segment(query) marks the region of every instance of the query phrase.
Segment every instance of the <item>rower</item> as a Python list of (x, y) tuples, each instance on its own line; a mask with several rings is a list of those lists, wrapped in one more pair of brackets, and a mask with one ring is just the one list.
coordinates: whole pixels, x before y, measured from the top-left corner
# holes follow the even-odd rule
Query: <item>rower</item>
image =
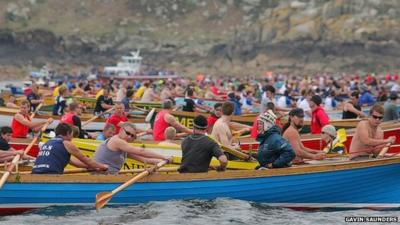
[(362, 106), (371, 106), (375, 104), (376, 103), (376, 99), (375, 98), (372, 94), (369, 88), (370, 87), (365, 84), (361, 84), (363, 85), (360, 85), (361, 95), (358, 104)]
[(227, 94), (228, 99), (227, 99), (230, 103), (231, 101), (234, 105), (234, 115), (238, 116), (242, 114), (242, 108), (241, 110), (242, 104), (240, 101), (240, 96), (236, 95), (235, 92), (231, 92)]
[(53, 107), (53, 115), (63, 115), (64, 113), (64, 109), (65, 109), (67, 104), (66, 101), (67, 90), (66, 86), (63, 85), (58, 88), (58, 95), (55, 99), (55, 103)]
[(104, 141), (110, 138), (116, 134), (115, 130), (115, 126), (114, 125), (109, 123), (110, 124), (106, 124), (103, 129), (102, 134), (101, 132), (98, 136), (97, 134), (96, 140), (99, 140)]
[(40, 97), (38, 88), (37, 84), (32, 84), (31, 89), (32, 90), (30, 94), (27, 96), (27, 100), (30, 102), (31, 106), (31, 112), (33, 112), (35, 111), (37, 106), (45, 101)]
[[(222, 104), (222, 115), (215, 123), (211, 134), (217, 141), (223, 145), (227, 146), (230, 148), (238, 149), (240, 145), (236, 144), (233, 144), (233, 135), (230, 128), (230, 123), (233, 115), (234, 109), (234, 103), (227, 101)], [(250, 126), (249, 129), (250, 131)]]
[(74, 103), (69, 104), (68, 108), (68, 112), (62, 116), (60, 121), (63, 123), (69, 124), (69, 125), (78, 127), (79, 132), (78, 137), (81, 138), (85, 138), (85, 133), (82, 129), (81, 120), (79, 116), (80, 115), (82, 110), (78, 103), (72, 102)]
[(384, 139), (383, 133), (382, 129), (380, 125), (382, 121), (384, 112), (384, 108), (380, 104), (376, 104), (370, 109), (369, 116), (366, 120), (361, 120), (358, 124), (350, 146), (349, 152), (351, 160), (360, 160), (368, 158), (370, 154), (378, 155), (381, 150), (388, 144), (392, 144), (396, 141), (396, 136), (391, 136), (388, 138)]
[(153, 130), (153, 137), (155, 141), (161, 141), (165, 140), (164, 132), (167, 127), (171, 126), (180, 131), (188, 134), (192, 134), (194, 132), (188, 128), (179, 123), (171, 113), (173, 105), (172, 101), (168, 99), (163, 102), (162, 106), (163, 110), (157, 113), (154, 123)]
[(228, 162), (227, 158), (222, 151), (217, 143), (205, 135), (207, 130), (207, 120), (203, 115), (199, 115), (194, 118), (193, 125), (193, 134), (185, 138), (182, 143), (182, 162), (180, 168), (177, 170), (181, 173), (194, 173), (207, 172), (210, 165), (211, 160), (214, 155), (219, 161), (220, 165), (216, 169), (217, 171), (221, 171), (225, 170)]
[(98, 115), (107, 110), (112, 108), (114, 103), (110, 95), (110, 89), (108, 88), (104, 88), (103, 93), (103, 94), (98, 97), (96, 101), (96, 105), (94, 110), (94, 114), (97, 115)]
[[(21, 154), (19, 155), (24, 155), (24, 151), (22, 150), (17, 150), (12, 147), (9, 143), (11, 141), (12, 135), (12, 131), (11, 127), (5, 126), (0, 129), (0, 162), (7, 162), (12, 160), (16, 155)], [(28, 156), (23, 156), (23, 158), (30, 159), (34, 159), (34, 157)]]
[[(250, 132), (250, 135), (252, 138), (256, 138), (258, 134), (258, 130), (257, 121), (259, 116), (257, 116), (253, 122), (253, 125)], [(276, 114), (275, 106), (273, 102), (268, 102), (267, 105), (267, 111), (270, 110), (275, 114)], [(283, 126), (281, 122), (281, 118), (286, 114), (280, 114), (282, 115), (275, 120), (275, 125), (279, 127), (279, 128), (283, 128)], [(261, 113), (266, 113), (264, 112), (263, 112)]]
[(303, 159), (322, 160), (325, 156), (324, 152), (312, 149), (305, 147), (301, 141), (299, 130), (303, 127), (304, 117), (304, 113), (303, 109), (296, 108), (289, 111), (289, 118), (288, 122), (284, 126), (282, 132), (284, 137), (289, 143), (292, 147), (296, 154), (296, 158), (295, 158), (294, 162), (299, 163), (303, 162)]
[(17, 104), (16, 105), (16, 100), (15, 96), (11, 94), (8, 99), (8, 101), (7, 101), (5, 106), (8, 108), (19, 108)]
[(133, 89), (129, 88), (128, 88), (126, 92), (126, 96), (121, 100), (121, 102), (124, 106), (125, 108), (125, 112), (129, 112), (130, 110), (130, 102), (132, 99), (132, 97), (134, 93)]
[(309, 102), (312, 113), (311, 124), (310, 126), (312, 135), (313, 134), (320, 134), (321, 132), (322, 127), (328, 124), (329, 124), (329, 118), (325, 111), (323, 107), (320, 106), (322, 102), (322, 98), (318, 95), (313, 95), (315, 96), (312, 96)]
[(117, 103), (115, 106), (115, 110), (113, 114), (106, 120), (106, 124), (112, 124), (116, 127), (115, 128), (116, 133), (119, 133), (120, 129), (122, 124), (128, 121), (128, 119), (126, 115), (125, 114), (125, 107), (123, 103)]
[(180, 147), (180, 145), (175, 143), (176, 133), (176, 129), (173, 127), (171, 126), (167, 128), (164, 133), (165, 139), (165, 140), (158, 143), (158, 145), (167, 146), (176, 147)]
[(288, 108), (282, 108), (277, 106), (275, 100), (275, 89), (273, 86), (269, 85), (268, 85), (263, 88), (265, 94), (262, 95), (262, 97), (260, 107), (260, 112), (263, 113), (267, 111), (267, 104), (270, 102), (274, 103), (277, 112), (278, 111), (287, 112), (291, 110)]
[(349, 101), (345, 103), (343, 108), (342, 119), (354, 119), (358, 117), (362, 118), (366, 115), (362, 112), (361, 107), (358, 103), (359, 97), (359, 92), (357, 91), (353, 91), (350, 95), (350, 101)]
[[(56, 137), (51, 139), (44, 144), (41, 148), (39, 152), (34, 165), (32, 169), (32, 174), (63, 174), (65, 168), (69, 163), (77, 167), (82, 168), (86, 168), (96, 170), (107, 170), (108, 166), (104, 164), (99, 163), (87, 157), (83, 154), (80, 151), (71, 141), (73, 137), (73, 133), (72, 129), (70, 125), (64, 123), (60, 123), (55, 129)], [(71, 159), (71, 155), (74, 156)]]
[(270, 110), (265, 113), (260, 115), (257, 121), (258, 130), (257, 141), (260, 142), (258, 152), (258, 156), (257, 158), (260, 165), (259, 169), (267, 169), (287, 167), (291, 166), (291, 162), (296, 156), (296, 155), (292, 147), (280, 134), (280, 130), (275, 124), (276, 117), (274, 113)]
[(156, 84), (150, 83), (152, 84), (146, 83), (145, 82), (145, 86), (146, 88), (141, 99), (142, 102), (144, 102), (148, 103), (156, 101), (160, 101), (160, 98), (158, 94), (156, 94)]
[(31, 129), (35, 132), (39, 131), (46, 122), (52, 123), (53, 119), (51, 118), (47, 119), (47, 121), (37, 122), (32, 122), (29, 115), (30, 105), (28, 101), (24, 99), (21, 103), (20, 110), (13, 118), (11, 128), (12, 126), (13, 133), (12, 137), (15, 138), (26, 138), (30, 129)]
[(208, 107), (200, 105), (201, 104), (195, 104), (197, 103), (193, 100), (194, 96), (194, 92), (193, 89), (189, 88), (187, 91), (186, 96), (184, 100), (184, 104), (182, 110), (182, 111), (187, 112), (199, 112), (208, 111), (209, 109)]
[(108, 165), (107, 173), (118, 173), (122, 167), (127, 157), (146, 163), (156, 164), (164, 160), (172, 161), (172, 157), (166, 157), (145, 149), (143, 148), (131, 146), (128, 142), (133, 142), (136, 137), (136, 131), (135, 126), (131, 123), (127, 122), (122, 125), (119, 133), (115, 135), (101, 144), (97, 149), (94, 155), (94, 159), (97, 161)]
[(399, 118), (399, 114), (397, 110), (397, 100), (398, 96), (397, 92), (391, 92), (389, 98), (390, 100), (384, 103), (384, 117), (383, 121), (398, 120)]
[(214, 107), (213, 111), (210, 113), (207, 119), (208, 129), (207, 133), (211, 133), (214, 125), (217, 120), (222, 116), (222, 103), (219, 102), (215, 104)]

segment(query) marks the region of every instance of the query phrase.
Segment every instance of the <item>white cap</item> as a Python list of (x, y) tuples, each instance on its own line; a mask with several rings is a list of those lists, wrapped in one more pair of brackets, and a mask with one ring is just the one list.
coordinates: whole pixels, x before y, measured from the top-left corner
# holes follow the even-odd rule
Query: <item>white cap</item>
[(336, 138), (337, 135), (335, 127), (332, 125), (326, 125), (322, 128), (322, 132), (323, 132), (331, 136)]

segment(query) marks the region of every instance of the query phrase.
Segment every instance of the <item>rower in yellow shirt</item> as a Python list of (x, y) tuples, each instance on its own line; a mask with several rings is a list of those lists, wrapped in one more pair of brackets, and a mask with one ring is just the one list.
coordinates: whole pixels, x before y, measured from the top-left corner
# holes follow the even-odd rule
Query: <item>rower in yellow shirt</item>
[(60, 86), (64, 85), (63, 84), (63, 81), (59, 81), (57, 85), (54, 89), (52, 95), (54, 96), (52, 97), (57, 97), (59, 94), (59, 90)]
[(138, 89), (134, 95), (134, 98), (138, 100), (140, 100), (143, 95), (146, 88), (144, 84), (142, 84), (139, 89)]
[(104, 90), (104, 88), (101, 88), (96, 94), (95, 98), (98, 99), (102, 94), (103, 96)]

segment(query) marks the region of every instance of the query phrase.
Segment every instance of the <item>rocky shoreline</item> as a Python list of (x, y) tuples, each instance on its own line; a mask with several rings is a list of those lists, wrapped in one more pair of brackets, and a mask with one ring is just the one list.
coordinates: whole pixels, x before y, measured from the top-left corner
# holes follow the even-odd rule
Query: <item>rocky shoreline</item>
[[(122, 1), (100, 0), (77, 4), (70, 2), (65, 12), (57, 11), (64, 2), (60, 0), (48, 1), (29, 1), (17, 0), (10, 3), (0, 1), (0, 6), (6, 9), (0, 23), (4, 28), (0, 30), (0, 65), (12, 67), (27, 73), (27, 68), (39, 68), (48, 62), (60, 69), (68, 71), (77, 66), (82, 67), (114, 65), (118, 58), (133, 49), (140, 49), (145, 63), (151, 67), (173, 69), (179, 74), (191, 76), (200, 72), (215, 75), (262, 75), (267, 71), (301, 74), (356, 72), (395, 72), (399, 71), (400, 41), (400, 2), (377, 0), (355, 1), (333, 0), (329, 1), (311, 0), (296, 1), (284, 0), (237, 0), (194, 1), (184, 0), (172, 0), (165, 4), (155, 0), (141, 1)], [(45, 12), (46, 7), (55, 10), (52, 15)], [(104, 18), (103, 13), (111, 8), (117, 12), (109, 11)]]

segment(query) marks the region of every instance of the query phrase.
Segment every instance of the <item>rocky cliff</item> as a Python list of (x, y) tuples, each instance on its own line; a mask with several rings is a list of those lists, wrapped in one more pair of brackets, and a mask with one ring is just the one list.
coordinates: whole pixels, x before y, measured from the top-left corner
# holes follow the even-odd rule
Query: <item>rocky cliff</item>
[(315, 72), (353, 72), (357, 71), (382, 72), (398, 70), (400, 50), (400, 1), (394, 0), (210, 0), (80, 0), (16, 0), (14, 1), (0, 1), (0, 64), (22, 68), (39, 67), (48, 62), (56, 66), (69, 68), (73, 65), (111, 65), (122, 55), (133, 49), (140, 49), (146, 63), (156, 67), (170, 68), (189, 75), (199, 72), (224, 75), (229, 74), (244, 74), (259, 75), (267, 71), (294, 72), (300, 74)]

